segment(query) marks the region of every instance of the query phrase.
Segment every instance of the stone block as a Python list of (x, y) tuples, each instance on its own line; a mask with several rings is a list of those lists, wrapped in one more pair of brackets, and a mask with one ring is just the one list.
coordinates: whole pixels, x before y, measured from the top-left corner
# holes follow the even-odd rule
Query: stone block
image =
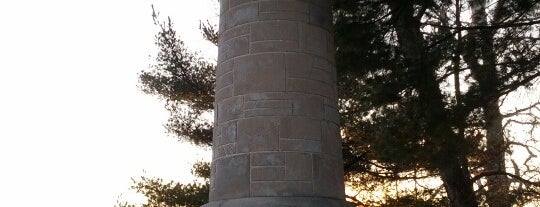
[(225, 15), (225, 21), (226, 21), (224, 26), (226, 30), (232, 27), (247, 23), (254, 22), (258, 20), (258, 15), (259, 11), (258, 9), (259, 5), (257, 1), (251, 0), (230, 0), (229, 4), (230, 8), (228, 12)]
[(230, 59), (237, 56), (248, 54), (249, 50), (249, 37), (248, 35), (244, 35), (236, 38), (231, 39), (222, 43), (218, 49), (218, 64), (222, 62)]
[(203, 207), (253, 207), (257, 206), (266, 207), (354, 207), (355, 205), (347, 202), (343, 199), (337, 199), (322, 197), (317, 197), (306, 195), (308, 196), (293, 196), (279, 197), (273, 196), (253, 197), (233, 199), (216, 201), (211, 202), (202, 206)]
[(328, 71), (316, 68), (312, 68), (314, 69), (311, 72), (310, 80), (311, 79), (317, 81), (318, 81), (331, 85), (335, 85), (336, 83), (334, 80), (334, 74)]
[(329, 10), (331, 7), (331, 2), (333, 1), (325, 0), (307, 0), (309, 1), (311, 5), (318, 6), (318, 7), (328, 9), (326, 10), (331, 11)]
[[(218, 103), (225, 99), (230, 98), (233, 96), (233, 86), (231, 85), (229, 85), (215, 92), (215, 102)], [(217, 110), (218, 108), (215, 107), (217, 112)], [(218, 114), (215, 112), (214, 112), (214, 113)]]
[(308, 2), (304, 1), (296, 0), (264, 0), (260, 2), (260, 11), (262, 12), (277, 11), (296, 12), (303, 13), (309, 13)]
[(236, 58), (233, 71), (234, 71), (234, 94), (239, 95), (260, 92), (274, 92), (285, 91), (285, 71), (284, 58), (282, 54), (268, 53), (258, 54), (244, 56)]
[(330, 98), (334, 98), (336, 97), (336, 93), (334, 88), (328, 84), (318, 81), (308, 79), (298, 78), (287, 78), (287, 91), (290, 92), (300, 92), (318, 95)]
[(335, 56), (336, 50), (334, 42), (333, 36), (329, 34), (327, 34), (327, 47), (328, 51), (327, 51), (329, 56), (327, 58), (331, 60), (335, 60)]
[(310, 77), (313, 65), (313, 60), (312, 56), (307, 54), (301, 53), (292, 53), (290, 54), (286, 54), (285, 59), (287, 71), (287, 77), (298, 78), (306, 78)]
[(262, 100), (258, 101), (246, 101), (244, 104), (244, 109), (266, 108), (292, 108), (292, 101), (290, 100)]
[(328, 52), (327, 51), (327, 31), (315, 26), (309, 24), (299, 23), (299, 43), (300, 51), (303, 52), (321, 57), (327, 57)]
[(262, 22), (251, 23), (251, 30), (250, 37), (252, 42), (258, 41), (271, 40), (289, 40), (294, 41), (298, 40), (298, 23), (291, 21), (260, 21)]
[(285, 155), (284, 153), (276, 152), (258, 152), (256, 153), (251, 153), (251, 161), (252, 166), (284, 166), (285, 164)]
[[(229, 7), (229, 1), (231, 0), (220, 0), (220, 15), (222, 15), (226, 13), (228, 11)], [(219, 19), (222, 20), (222, 18)]]
[(319, 26), (326, 29), (326, 30), (330, 31), (330, 30), (332, 26), (332, 16), (329, 9), (328, 10), (329, 5), (327, 5), (325, 0), (324, 4), (320, 4), (318, 5), (314, 4), (310, 4), (309, 10), (310, 18), (310, 22), (311, 24)]
[(219, 146), (226, 144), (233, 143), (236, 141), (237, 129), (237, 125), (236, 121), (231, 121), (229, 122), (225, 122), (220, 124), (219, 127), (220, 128), (219, 137), (214, 143), (214, 145)]
[(216, 87), (215, 85), (216, 90), (222, 89), (224, 87), (231, 85), (233, 82), (233, 73), (231, 72), (227, 73), (226, 73), (221, 76), (216, 78)]
[(270, 117), (256, 117), (252, 118), (242, 119), (238, 121), (237, 146), (237, 150), (239, 153), (246, 152), (274, 151), (278, 151), (278, 119)]
[(289, 12), (281, 11), (277, 11), (279, 12), (260, 12), (259, 15), (258, 19), (262, 21), (269, 20), (280, 20), (295, 21), (299, 22), (308, 23), (310, 18), (308, 14), (307, 13)]
[(241, 36), (249, 35), (250, 29), (250, 25), (248, 24), (244, 24), (246, 25), (242, 25), (231, 28), (222, 32), (219, 36), (218, 41), (220, 46), (222, 43), (234, 38)]
[(231, 143), (229, 144), (223, 145), (223, 148), (226, 156), (232, 155), (236, 154), (236, 145), (235, 143)]
[(216, 168), (214, 185), (213, 187), (215, 190), (214, 196), (214, 200), (218, 200), (225, 199), (245, 197), (249, 196), (250, 184), (249, 175), (250, 177), (249, 154), (239, 154), (237, 155), (229, 156), (220, 158), (215, 161)]
[(281, 92), (260, 92), (258, 93), (254, 93), (246, 94), (245, 96), (245, 100), (247, 101), (251, 101), (270, 100), (290, 100), (294, 97), (293, 96), (291, 93)]
[(285, 171), (285, 167), (283, 166), (263, 166), (259, 167), (252, 167), (251, 170), (251, 181), (277, 181), (281, 180), (284, 176)]
[(321, 124), (319, 119), (313, 119), (305, 117), (297, 117), (291, 116), (293, 117), (287, 117), (281, 118), (279, 129), (279, 134), (280, 138), (297, 139), (320, 140), (321, 136)]
[(304, 152), (321, 153), (321, 142), (317, 140), (313, 140), (293, 139), (285, 139), (281, 138), (279, 142), (280, 151), (287, 151)]
[(324, 119), (333, 123), (339, 126), (340, 120), (338, 109), (328, 105), (325, 105), (324, 108), (325, 113), (324, 118)]
[(216, 159), (236, 154), (236, 144), (234, 143), (229, 143), (231, 144), (227, 144), (219, 146), (216, 146), (212, 149), (215, 150), (217, 152), (214, 157)]
[(232, 72), (234, 63), (233, 59), (230, 59), (230, 60), (222, 62), (219, 64), (216, 70), (216, 77), (219, 77), (226, 73)]
[(317, 118), (322, 118), (324, 114), (324, 101), (322, 96), (309, 94), (300, 93), (296, 93), (296, 97), (293, 101), (293, 115), (299, 116), (303, 116)]
[(342, 148), (340, 136), (339, 127), (337, 124), (323, 121), (322, 124), (322, 137), (321, 141), (322, 145), (322, 152), (325, 154), (337, 157), (341, 157), (342, 155)]
[(259, 0), (229, 0), (230, 9), (231, 8), (232, 8), (239, 5), (251, 2), (257, 1)]
[(231, 120), (240, 118), (242, 114), (243, 101), (243, 97), (241, 96), (236, 96), (224, 100), (218, 103), (218, 111), (217, 109), (218, 117), (218, 123), (222, 123), (226, 121), (230, 121)]
[(292, 115), (293, 111), (292, 108), (255, 108), (257, 109), (253, 109), (245, 110), (244, 113), (245, 117), (249, 117), (268, 116), (287, 116)]
[(313, 174), (313, 164), (312, 155), (308, 153), (292, 152), (286, 152), (286, 163), (285, 175), (284, 179), (291, 181), (311, 181), (313, 177), (312, 172)]
[(310, 195), (313, 191), (313, 187), (311, 182), (295, 182), (273, 181), (262, 181), (258, 182), (251, 182), (251, 196), (254, 197), (278, 196), (303, 196)]
[(334, 72), (335, 69), (330, 61), (325, 57), (314, 57), (314, 59), (313, 66), (322, 70), (329, 72)]
[(343, 168), (342, 160), (340, 160), (334, 157), (313, 154), (313, 186), (314, 194), (316, 195), (335, 198), (337, 199), (344, 198)]
[(215, 159), (220, 158), (226, 155), (225, 150), (222, 146), (213, 146), (213, 155), (212, 153), (213, 159)]
[(325, 106), (337, 109), (338, 108), (338, 104), (336, 99), (334, 99), (326, 98), (325, 96), (324, 100), (324, 104)]
[(297, 52), (298, 50), (298, 42), (296, 41), (284, 40), (266, 40), (268, 41), (264, 41), (252, 42), (250, 45), (250, 52), (251, 54), (267, 52)]

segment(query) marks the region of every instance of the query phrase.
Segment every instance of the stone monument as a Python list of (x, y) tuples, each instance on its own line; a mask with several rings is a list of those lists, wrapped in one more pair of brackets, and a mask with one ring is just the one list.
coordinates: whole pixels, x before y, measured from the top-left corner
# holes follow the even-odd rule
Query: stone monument
[(344, 190), (341, 145), (339, 137), (339, 117), (337, 107), (337, 93), (331, 11), (331, 0), (220, 0), (220, 15), (218, 65), (216, 73), (217, 81), (215, 91), (215, 124), (213, 142), (213, 160), (211, 166), (210, 202), (203, 207), (252, 207), (256, 206), (275, 207), (344, 207)]

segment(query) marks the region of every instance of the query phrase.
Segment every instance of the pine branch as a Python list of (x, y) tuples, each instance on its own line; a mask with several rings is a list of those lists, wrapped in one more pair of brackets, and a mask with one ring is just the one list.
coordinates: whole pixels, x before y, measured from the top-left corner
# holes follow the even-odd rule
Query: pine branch
[(457, 30), (454, 33), (454, 34), (460, 31), (473, 30), (487, 30), (485, 29), (492, 30), (497, 29), (514, 27), (529, 26), (533, 25), (540, 24), (540, 20), (537, 20), (533, 21), (522, 22), (510, 23), (506, 23), (490, 25), (465, 26), (457, 27), (441, 25), (427, 22), (422, 24), (425, 25), (441, 28)]
[(483, 172), (475, 176), (471, 179), (471, 182), (475, 182), (480, 179), (484, 177), (494, 176), (499, 175), (505, 175), (513, 178), (527, 185), (531, 185), (533, 186), (540, 187), (540, 182), (536, 181), (538, 182), (531, 181), (527, 179), (520, 177), (522, 176), (514, 175), (514, 174), (502, 171), (485, 171), (487, 172)]

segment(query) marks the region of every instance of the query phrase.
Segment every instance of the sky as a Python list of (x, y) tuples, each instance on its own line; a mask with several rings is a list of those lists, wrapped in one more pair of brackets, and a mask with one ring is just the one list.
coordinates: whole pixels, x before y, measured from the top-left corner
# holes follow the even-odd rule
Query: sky
[(142, 93), (137, 86), (137, 76), (140, 71), (148, 68), (156, 51), (154, 38), (157, 28), (153, 25), (151, 15), (151, 3), (160, 12), (162, 17), (171, 16), (181, 37), (192, 50), (198, 51), (211, 61), (216, 59), (217, 49), (202, 38), (198, 29), (199, 21), (209, 19), (213, 22), (217, 21), (217, 0), (89, 0), (85, 1), (61, 0), (7, 0), (0, 3), (0, 205), (13, 207), (40, 206), (70, 207), (75, 206), (113, 206), (117, 199), (140, 201), (129, 188), (132, 177), (146, 176), (188, 182), (195, 178), (190, 175), (191, 165), (195, 160), (210, 160), (209, 149), (200, 149), (167, 135), (163, 126), (168, 118), (168, 113), (157, 98)]

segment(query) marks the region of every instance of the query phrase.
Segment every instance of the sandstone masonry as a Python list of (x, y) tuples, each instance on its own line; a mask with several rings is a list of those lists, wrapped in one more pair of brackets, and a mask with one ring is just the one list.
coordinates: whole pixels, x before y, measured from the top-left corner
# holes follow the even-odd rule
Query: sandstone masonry
[(289, 206), (308, 207), (328, 206), (342, 207), (344, 203), (343, 169), (339, 136), (339, 118), (337, 108), (337, 96), (333, 38), (331, 27), (331, 0), (220, 0), (219, 46), (215, 103), (215, 125), (213, 141), (213, 156), (211, 176), (210, 203), (204, 207), (225, 206)]

